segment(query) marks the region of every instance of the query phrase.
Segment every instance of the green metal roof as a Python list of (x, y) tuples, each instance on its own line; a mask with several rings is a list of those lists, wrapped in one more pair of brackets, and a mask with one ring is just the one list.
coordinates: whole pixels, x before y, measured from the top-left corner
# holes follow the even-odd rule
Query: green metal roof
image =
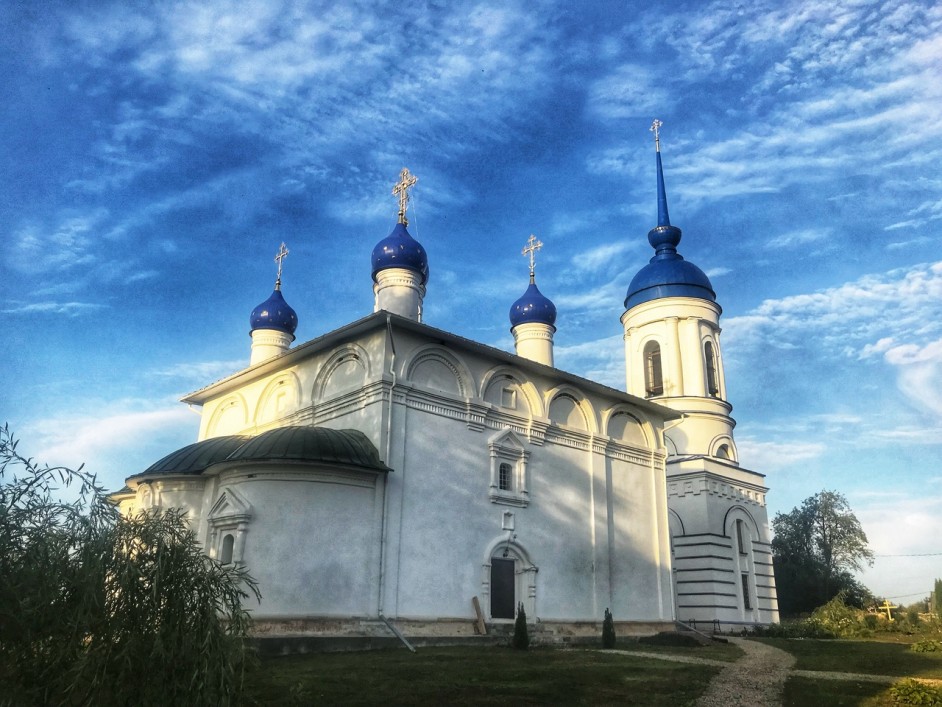
[(330, 463), (369, 468), (387, 471), (388, 467), (381, 462), (376, 448), (365, 434), (357, 430), (348, 429), (342, 430), (308, 426), (289, 426), (271, 430), (249, 440), (231, 458), (243, 460), (292, 460)]
[(184, 447), (166, 456), (145, 470), (143, 474), (166, 473), (191, 474), (198, 474), (211, 465), (225, 460), (251, 437), (238, 435), (232, 435), (207, 439)]
[(386, 471), (391, 471), (380, 459), (376, 448), (365, 434), (357, 430), (339, 430), (308, 426), (289, 426), (271, 430), (255, 437), (235, 435), (212, 438), (188, 445), (164, 457), (136, 477), (157, 474), (198, 474), (212, 465), (222, 462), (290, 460), (304, 462), (333, 464)]

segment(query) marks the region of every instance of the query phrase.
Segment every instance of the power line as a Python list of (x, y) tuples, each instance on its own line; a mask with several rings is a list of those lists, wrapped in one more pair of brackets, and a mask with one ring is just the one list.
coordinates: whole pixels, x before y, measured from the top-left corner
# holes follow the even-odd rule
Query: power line
[(899, 595), (884, 597), (886, 599), (898, 599), (911, 597), (916, 596), (927, 596), (932, 592), (919, 592), (911, 594), (903, 595)]
[(874, 558), (882, 558), (905, 557), (925, 557), (942, 556), (942, 553), (920, 553), (918, 554), (886, 554), (874, 555)]

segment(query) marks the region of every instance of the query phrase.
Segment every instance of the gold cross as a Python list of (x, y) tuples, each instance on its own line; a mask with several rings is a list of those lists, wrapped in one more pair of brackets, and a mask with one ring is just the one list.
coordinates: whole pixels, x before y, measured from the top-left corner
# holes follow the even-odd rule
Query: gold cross
[(659, 129), (662, 127), (663, 123), (660, 119), (655, 119), (652, 124), (651, 128), (649, 130), (654, 133), (656, 147), (656, 151), (659, 152)]
[(407, 227), (406, 211), (409, 199), (409, 195), (408, 190), (416, 184), (417, 178), (409, 172), (408, 168), (404, 167), (400, 173), (399, 177), (399, 181), (392, 190), (392, 194), (398, 197), (399, 201), (399, 222)]
[(892, 616), (891, 610), (898, 608), (898, 606), (890, 604), (888, 600), (885, 599), (883, 605), (878, 606), (877, 608), (882, 611), (886, 611), (888, 621), (892, 622), (894, 620)]
[(522, 249), (522, 255), (529, 256), (530, 274), (531, 279), (534, 278), (535, 260), (535, 252), (543, 247), (543, 243), (536, 239), (535, 235), (531, 234), (528, 239), (527, 246)]
[(278, 264), (278, 267), (276, 283), (276, 289), (280, 289), (280, 286), (282, 271), (283, 260), (289, 253), (284, 242), (282, 242), (279, 250), (274, 259)]

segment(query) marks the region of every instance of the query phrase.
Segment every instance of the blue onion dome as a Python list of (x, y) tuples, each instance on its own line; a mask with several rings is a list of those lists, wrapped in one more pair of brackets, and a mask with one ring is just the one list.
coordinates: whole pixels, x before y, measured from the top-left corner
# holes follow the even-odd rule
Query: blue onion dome
[(280, 285), (276, 283), (276, 288), (268, 299), (257, 306), (252, 312), (250, 316), (251, 331), (262, 329), (278, 330), (293, 336), (298, 324), (298, 318), (296, 313), (286, 302), (280, 290)]
[(391, 233), (374, 247), (371, 258), (372, 268), (372, 276), (375, 282), (378, 273), (383, 270), (391, 268), (402, 268), (414, 271), (421, 276), (422, 286), (427, 283), (429, 275), (428, 263), (426, 252), (422, 245), (409, 234), (405, 224), (397, 223)]
[(554, 331), (557, 311), (553, 302), (542, 294), (532, 278), (525, 293), (511, 306), (509, 316), (512, 328), (525, 323), (539, 323), (553, 326)]
[(656, 157), (657, 181), (658, 225), (648, 233), (648, 241), (655, 250), (655, 255), (633, 278), (628, 288), (624, 305), (627, 309), (652, 300), (669, 297), (693, 297), (715, 302), (716, 296), (708, 277), (700, 268), (683, 258), (677, 251), (682, 234), (682, 230), (670, 223), (657, 129), (662, 124), (655, 120)]

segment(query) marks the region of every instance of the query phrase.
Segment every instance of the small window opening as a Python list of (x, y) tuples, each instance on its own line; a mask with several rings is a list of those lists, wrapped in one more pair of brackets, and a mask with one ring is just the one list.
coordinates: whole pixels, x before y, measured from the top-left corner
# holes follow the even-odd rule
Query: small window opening
[(649, 397), (663, 395), (664, 391), (661, 363), (661, 353), (659, 344), (652, 341), (646, 345), (644, 351), (645, 373), (645, 383), (646, 395)]
[(501, 463), (499, 467), (499, 489), (503, 491), (512, 491), (512, 468), (510, 464), (506, 463)]
[(738, 552), (742, 555), (748, 554), (747, 553), (744, 541), (743, 526), (743, 520), (736, 520), (736, 531), (738, 547)]
[(717, 450), (716, 456), (721, 459), (731, 460), (732, 459), (730, 451), (729, 446), (723, 443)]
[(749, 578), (747, 573), (743, 573), (741, 576), (742, 590), (744, 609), (747, 610), (752, 610), (749, 588)]
[(234, 543), (234, 536), (231, 534), (226, 534), (223, 539), (220, 561), (223, 565), (232, 563)]
[(705, 343), (704, 350), (706, 365), (706, 374), (708, 395), (716, 397), (719, 393), (719, 389), (717, 380), (716, 361), (713, 344), (709, 341)]
[(502, 407), (509, 408), (516, 408), (516, 392), (511, 388), (502, 388)]

